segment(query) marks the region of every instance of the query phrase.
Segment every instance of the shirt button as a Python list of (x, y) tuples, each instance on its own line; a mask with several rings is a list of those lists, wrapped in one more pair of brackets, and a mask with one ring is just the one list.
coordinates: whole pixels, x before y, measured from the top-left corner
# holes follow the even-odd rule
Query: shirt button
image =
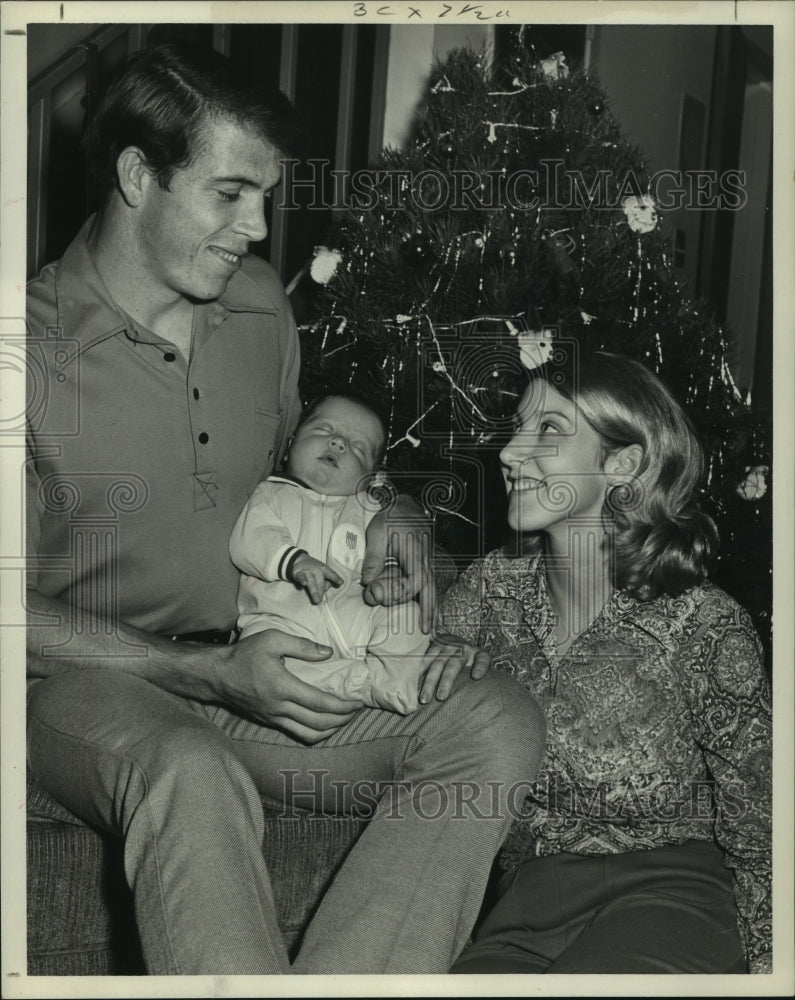
[(199, 434), (198, 439), (200, 443), (205, 444), (209, 441), (209, 436), (205, 431)]
[(176, 360), (176, 355), (172, 352), (166, 352), (163, 356), (164, 361), (168, 362), (172, 362)]
[(193, 390), (193, 396), (195, 400), (198, 400), (200, 396), (199, 390), (195, 387)]

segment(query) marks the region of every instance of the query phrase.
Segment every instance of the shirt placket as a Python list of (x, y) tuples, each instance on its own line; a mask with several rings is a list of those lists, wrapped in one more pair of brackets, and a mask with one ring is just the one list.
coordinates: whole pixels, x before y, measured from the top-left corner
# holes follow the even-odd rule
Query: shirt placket
[(559, 655), (555, 642), (557, 617), (543, 578), (543, 567), (540, 567), (537, 576), (537, 584), (532, 598), (535, 604), (536, 624), (530, 626), (534, 631), (539, 647), (547, 662), (549, 669), (549, 688), (551, 697), (555, 697), (560, 673), (571, 663), (588, 658), (591, 654), (591, 648), (597, 641), (598, 632), (607, 625), (614, 628), (617, 622), (626, 618), (626, 613), (622, 613), (617, 606), (617, 592), (613, 593), (594, 620), (578, 635), (574, 638), (568, 649)]
[(561, 657), (558, 656), (554, 641), (557, 616), (552, 605), (543, 576), (543, 564), (539, 564), (537, 573), (533, 574), (534, 585), (531, 592), (523, 594), (521, 598), (525, 622), (535, 637), (539, 649), (546, 661), (548, 670), (548, 686), (550, 697), (554, 696), (557, 685), (557, 678)]
[(222, 304), (216, 302), (210, 307), (197, 307), (194, 311), (191, 357), (185, 371), (188, 421), (194, 456), (193, 487), (194, 511), (210, 510), (216, 507), (219, 487), (218, 474), (212, 459), (214, 443), (212, 439), (213, 430), (204, 397), (202, 353), (205, 344), (226, 319), (228, 312)]

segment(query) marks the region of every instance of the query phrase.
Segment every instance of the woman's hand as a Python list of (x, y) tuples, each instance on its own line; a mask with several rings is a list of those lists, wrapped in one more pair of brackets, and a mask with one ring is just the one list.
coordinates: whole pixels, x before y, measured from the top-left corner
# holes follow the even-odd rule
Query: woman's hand
[(490, 664), (490, 654), (485, 650), (472, 646), (455, 635), (438, 635), (432, 642), (425, 656), (427, 666), (423, 675), (419, 699), (422, 704), (428, 703), (434, 696), (439, 700), (444, 700), (449, 694), (455, 680), (462, 669), (468, 669), (473, 680), (477, 680), (485, 676)]

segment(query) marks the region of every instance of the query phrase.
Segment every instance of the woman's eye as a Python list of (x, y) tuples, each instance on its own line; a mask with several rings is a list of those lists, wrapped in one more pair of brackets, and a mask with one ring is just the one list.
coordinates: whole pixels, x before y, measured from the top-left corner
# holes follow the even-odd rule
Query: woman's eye
[(542, 433), (549, 433), (547, 432), (558, 433), (558, 428), (554, 424), (548, 421), (542, 421), (539, 428)]

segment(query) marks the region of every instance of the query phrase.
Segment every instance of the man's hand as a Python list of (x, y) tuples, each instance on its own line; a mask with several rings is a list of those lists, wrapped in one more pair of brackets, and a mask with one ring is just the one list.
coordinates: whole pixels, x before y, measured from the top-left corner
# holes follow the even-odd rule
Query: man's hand
[(223, 657), (217, 676), (217, 684), (225, 704), (265, 724), (282, 730), (304, 743), (313, 744), (331, 735), (348, 723), (362, 706), (361, 701), (348, 701), (323, 692), (294, 675), (284, 666), (283, 657), (288, 656), (311, 661), (320, 661), (328, 658), (332, 650), (328, 647), (272, 629), (256, 634), (228, 647), (218, 647)]
[(469, 669), (471, 677), (476, 680), (482, 678), (488, 670), (490, 663), (490, 654), (486, 651), (470, 645), (463, 640), (453, 635), (442, 635), (435, 638), (425, 655), (427, 666), (423, 675), (419, 699), (425, 705), (435, 696), (439, 700), (444, 700), (449, 694), (455, 680), (462, 669)]
[(332, 586), (339, 586), (344, 582), (342, 577), (325, 563), (312, 557), (307, 552), (303, 552), (295, 558), (290, 575), (299, 586), (306, 590), (312, 603), (319, 604), (327, 590)]
[[(417, 598), (420, 608), (420, 627), (425, 634), (431, 631), (436, 603), (436, 592), (430, 557), (431, 549), (431, 525), (425, 513), (409, 496), (400, 495), (389, 510), (379, 512), (368, 525), (366, 536), (366, 549), (362, 572), (365, 602), (370, 605), (390, 605)], [(393, 569), (384, 567), (388, 555), (396, 560), (400, 570), (400, 578), (396, 577)]]
[[(304, 743), (314, 744), (345, 726), (362, 706), (360, 701), (345, 700), (324, 692), (293, 675), (284, 665), (283, 657), (288, 656), (309, 661), (323, 661), (331, 655), (331, 648), (275, 630), (268, 630), (229, 646), (174, 641), (153, 635), (109, 619), (91, 618), (94, 628), (77, 631), (73, 609), (66, 603), (28, 590), (27, 664), (29, 677), (45, 678), (76, 670), (93, 669), (100, 660), (104, 668), (128, 672), (178, 696), (222, 705), (272, 727), (278, 728)], [(42, 649), (57, 642), (64, 646), (74, 637), (68, 656), (43, 656)], [(141, 655), (130, 655), (130, 650), (137, 650)]]

